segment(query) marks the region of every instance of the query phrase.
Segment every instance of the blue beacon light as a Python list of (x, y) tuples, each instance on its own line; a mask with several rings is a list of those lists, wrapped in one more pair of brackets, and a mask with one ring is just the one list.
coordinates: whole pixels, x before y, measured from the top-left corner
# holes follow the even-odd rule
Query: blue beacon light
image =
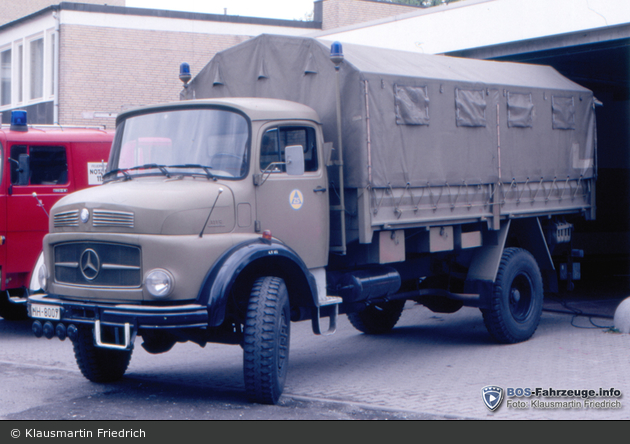
[(14, 110), (11, 114), (11, 124), (10, 129), (13, 131), (21, 131), (23, 132), (28, 131), (27, 120), (27, 112), (24, 110)]
[(344, 58), (343, 52), (342, 45), (340, 42), (336, 41), (331, 44), (330, 58), (333, 63), (336, 67), (338, 69)]
[(190, 71), (190, 67), (188, 63), (185, 62), (180, 64), (180, 72), (179, 76), (180, 80), (184, 83), (184, 87), (187, 87), (188, 82), (190, 81), (192, 77)]

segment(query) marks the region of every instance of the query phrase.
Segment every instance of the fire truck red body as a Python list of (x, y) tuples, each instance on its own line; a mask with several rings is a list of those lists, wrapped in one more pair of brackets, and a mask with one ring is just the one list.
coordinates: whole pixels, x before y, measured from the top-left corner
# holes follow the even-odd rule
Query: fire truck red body
[(42, 239), (48, 231), (48, 213), (53, 204), (62, 197), (77, 190), (99, 184), (102, 172), (107, 161), (114, 133), (101, 128), (83, 128), (56, 126), (27, 126), (24, 113), (22, 122), (19, 117), (10, 125), (1, 125), (0, 130), (0, 156), (2, 168), (0, 172), (0, 315), (6, 319), (17, 319), (26, 317), (25, 301), (29, 291), (33, 292), (39, 288), (36, 267), (42, 248)]

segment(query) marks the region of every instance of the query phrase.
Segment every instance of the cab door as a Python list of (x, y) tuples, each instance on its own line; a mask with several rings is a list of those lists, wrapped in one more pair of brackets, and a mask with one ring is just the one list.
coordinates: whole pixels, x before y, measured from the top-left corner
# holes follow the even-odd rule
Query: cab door
[[(306, 124), (267, 125), (261, 129), (260, 146), (256, 148), (259, 156), (253, 156), (258, 172), (256, 191), (256, 228), (261, 231), (270, 230), (273, 236), (281, 240), (298, 253), (309, 269), (327, 265), (329, 241), (329, 209), (327, 176), (324, 171), (322, 149), (323, 145), (316, 127)], [(304, 153), (304, 175), (289, 175), (286, 171), (285, 147), (300, 145)]]
[[(42, 146), (22, 144), (13, 144), (9, 150), (10, 177), (9, 190), (6, 199), (6, 269), (9, 281), (6, 288), (15, 288), (28, 285), (28, 276), (34, 267), (42, 248), (43, 237), (48, 231), (48, 215), (53, 204), (67, 193), (72, 186), (68, 173), (67, 147), (62, 145), (52, 146)], [(28, 165), (28, 173), (20, 172), (21, 166)]]
[(5, 289), (5, 284), (4, 273), (6, 273), (6, 243), (7, 225), (6, 210), (7, 200), (8, 174), (5, 174), (5, 170), (9, 167), (5, 152), (6, 144), (6, 140), (0, 140), (0, 269), (2, 271), (0, 291)]

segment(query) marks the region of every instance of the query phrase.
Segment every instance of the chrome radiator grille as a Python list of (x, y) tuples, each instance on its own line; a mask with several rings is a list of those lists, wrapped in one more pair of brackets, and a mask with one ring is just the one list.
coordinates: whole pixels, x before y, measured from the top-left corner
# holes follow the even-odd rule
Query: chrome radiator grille
[(72, 242), (60, 244), (54, 247), (54, 274), (56, 282), (73, 285), (108, 287), (140, 287), (142, 274), (141, 265), (141, 252), (139, 247), (119, 244), (88, 242)]
[(93, 212), (93, 226), (98, 227), (111, 226), (127, 228), (134, 228), (134, 214), (130, 212), (125, 212), (95, 209)]
[(54, 215), (54, 227), (71, 227), (78, 226), (79, 216), (79, 210), (73, 210), (71, 211), (62, 212)]

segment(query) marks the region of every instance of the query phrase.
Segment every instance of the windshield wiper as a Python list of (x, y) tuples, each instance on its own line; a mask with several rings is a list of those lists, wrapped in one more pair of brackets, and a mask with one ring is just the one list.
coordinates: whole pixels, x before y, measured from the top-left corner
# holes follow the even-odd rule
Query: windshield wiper
[(165, 165), (160, 165), (153, 163), (149, 164), (146, 164), (133, 167), (127, 169), (127, 171), (139, 170), (140, 169), (150, 169), (154, 168), (158, 169), (168, 178), (170, 178), (170, 173), (166, 170)]
[(105, 180), (108, 176), (116, 174), (121, 173), (124, 175), (124, 180), (131, 180), (131, 176), (126, 172), (126, 169), (115, 169), (110, 171), (103, 174), (102, 179)]
[(216, 180), (216, 178), (210, 171), (211, 167), (206, 166), (199, 164), (183, 164), (179, 165), (169, 165), (169, 168), (194, 168), (201, 169), (206, 173), (206, 177), (209, 179)]
[(103, 175), (103, 179), (110, 175), (120, 173), (124, 174), (124, 180), (131, 180), (131, 175), (128, 174), (128, 171), (131, 171), (143, 169), (150, 169), (154, 168), (158, 169), (168, 178), (172, 177), (171, 176), (167, 169), (166, 170), (165, 165), (160, 165), (153, 163), (151, 164), (146, 164), (128, 168), (115, 169), (108, 172)]

